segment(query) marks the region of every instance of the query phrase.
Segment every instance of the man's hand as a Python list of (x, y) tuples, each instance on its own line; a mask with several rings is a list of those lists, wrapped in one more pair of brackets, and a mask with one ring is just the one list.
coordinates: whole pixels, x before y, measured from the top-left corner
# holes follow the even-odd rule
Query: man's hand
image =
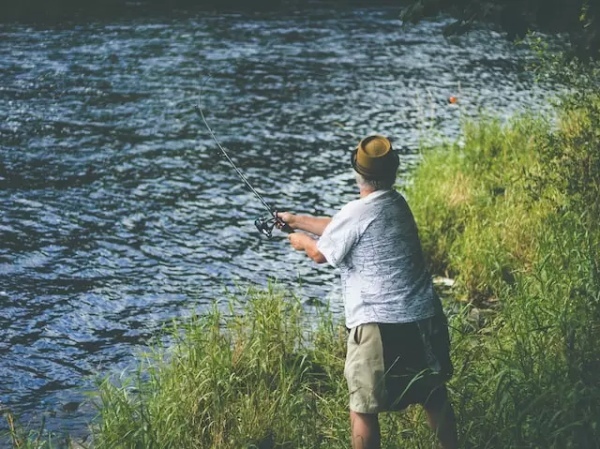
[(291, 213), (287, 212), (277, 212), (277, 217), (279, 218), (289, 225), (292, 229), (296, 229), (295, 225), (297, 220), (297, 216)]
[(290, 242), (292, 247), (296, 250), (301, 251), (305, 250), (307, 241), (307, 239), (312, 240), (308, 235), (299, 233), (288, 234), (288, 238)]
[(308, 232), (317, 236), (321, 236), (326, 226), (330, 223), (331, 219), (330, 217), (315, 217), (308, 215), (297, 215), (287, 212), (277, 212), (277, 217), (282, 220), (295, 230), (302, 230)]
[(293, 233), (288, 235), (288, 238), (292, 247), (296, 250), (300, 251), (304, 251), (312, 260), (320, 264), (326, 262), (326, 259), (323, 254), (319, 251), (317, 247), (316, 240), (310, 236), (306, 234), (302, 233)]

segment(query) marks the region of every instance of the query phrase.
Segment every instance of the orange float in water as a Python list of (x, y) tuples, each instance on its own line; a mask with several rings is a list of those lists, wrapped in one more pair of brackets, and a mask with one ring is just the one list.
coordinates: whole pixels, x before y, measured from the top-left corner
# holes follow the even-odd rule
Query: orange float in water
[(451, 104), (453, 104), (457, 103), (458, 100), (457, 97), (453, 96), (451, 96), (448, 98), (448, 102)]

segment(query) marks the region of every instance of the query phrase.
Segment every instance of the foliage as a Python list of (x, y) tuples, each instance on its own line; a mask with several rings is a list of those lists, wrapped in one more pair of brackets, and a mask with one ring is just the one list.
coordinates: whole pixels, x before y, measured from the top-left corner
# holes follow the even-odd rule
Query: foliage
[[(207, 448), (308, 448), (347, 448), (349, 441), (346, 382), (343, 376), (346, 330), (327, 310), (316, 316), (303, 315), (301, 302), (279, 290), (272, 288), (268, 290), (250, 289), (243, 298), (232, 299), (230, 311), (241, 305), (242, 312), (225, 314), (216, 307), (209, 313), (173, 327), (173, 334), (179, 343), (168, 351), (159, 350), (147, 355), (138, 373), (125, 375), (118, 381), (105, 379), (99, 387), (99, 422), (94, 431), (94, 448)], [(416, 407), (408, 413), (388, 415), (382, 418), (382, 448), (387, 449), (397, 448), (401, 444), (411, 448), (434, 444), (435, 438), (426, 426), (424, 417)]]
[(458, 279), (465, 295), (475, 302), (494, 296), (501, 285), (513, 283), (516, 270), (530, 265), (536, 250), (536, 238), (541, 230), (539, 218), (548, 214), (548, 204), (522, 201), (529, 185), (519, 181), (523, 176), (524, 167), (534, 167), (539, 143), (534, 136), (543, 136), (549, 125), (543, 120), (529, 117), (512, 120), (509, 126), (503, 127), (495, 118), (480, 124), (466, 125), (464, 146), (457, 144), (426, 154), (425, 160), (417, 169), (409, 194), (415, 213), (419, 218), (422, 242), (434, 271)]
[(568, 33), (573, 53), (580, 56), (597, 58), (600, 54), (600, 3), (592, 0), (532, 0), (525, 2), (510, 0), (418, 0), (409, 2), (402, 15), (404, 21), (415, 22), (442, 12), (448, 13), (457, 18), (457, 22), (448, 28), (449, 33), (468, 30), (475, 20), (495, 24), (507, 32), (510, 38), (524, 37), (529, 31), (540, 31), (550, 33)]
[[(341, 383), (334, 381), (342, 369), (340, 335), (330, 327), (326, 338), (320, 329), (313, 334), (306, 332), (306, 323), (302, 323), (301, 306), (298, 300), (276, 290), (258, 291), (250, 289), (244, 296), (230, 302), (230, 313), (226, 314), (215, 306), (209, 314), (194, 318), (184, 326), (175, 325), (172, 331), (177, 343), (173, 352), (158, 351), (148, 354), (138, 373), (122, 377), (118, 384), (108, 378), (100, 386), (100, 425), (94, 433), (95, 448), (216, 448), (329, 447), (330, 443), (342, 438), (343, 430), (331, 423), (343, 423), (344, 404), (339, 402)], [(318, 341), (326, 346), (328, 351), (315, 352), (309, 348)], [(243, 314), (235, 314), (234, 310), (240, 304), (244, 304)]]
[(486, 320), (463, 321), (461, 332), (454, 332), (455, 358), (462, 367), (454, 384), (458, 398), (457, 413), (462, 420), (464, 447), (512, 447), (593, 448), (599, 439), (600, 383), (595, 373), (600, 366), (600, 280), (598, 273), (600, 238), (599, 214), (600, 160), (599, 116), (600, 97), (588, 91), (563, 98), (557, 123), (553, 124), (525, 115), (503, 125), (494, 119), (467, 126), (465, 143), (427, 152), (407, 193), (421, 230), (425, 249), (430, 254), (432, 267), (441, 268), (457, 279), (458, 296), (466, 300), (473, 315), (482, 316), (481, 305), (488, 307)]

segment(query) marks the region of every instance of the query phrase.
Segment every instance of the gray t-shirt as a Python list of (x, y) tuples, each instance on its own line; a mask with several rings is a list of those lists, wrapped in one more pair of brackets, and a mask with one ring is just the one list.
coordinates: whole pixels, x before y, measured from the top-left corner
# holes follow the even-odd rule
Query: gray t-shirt
[(408, 205), (402, 195), (394, 190), (380, 190), (347, 204), (334, 216), (317, 243), (317, 247), (331, 265), (340, 269), (347, 327), (351, 328), (364, 323), (399, 323), (412, 322), (431, 317), (441, 311), (441, 303), (434, 290), (431, 277), (425, 265), (415, 221)]

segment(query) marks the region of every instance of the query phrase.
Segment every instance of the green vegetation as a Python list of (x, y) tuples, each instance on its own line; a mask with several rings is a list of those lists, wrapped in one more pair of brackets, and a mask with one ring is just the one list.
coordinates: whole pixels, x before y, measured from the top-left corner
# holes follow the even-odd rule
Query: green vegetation
[(16, 449), (42, 449), (65, 448), (71, 448), (72, 446), (69, 438), (63, 438), (50, 435), (46, 432), (43, 420), (38, 430), (31, 430), (26, 429), (16, 424), (13, 415), (9, 412), (5, 412), (5, 416), (8, 428), (7, 432), (0, 432), (0, 445), (9, 444)]
[(564, 100), (557, 125), (528, 117), (521, 117), (504, 126), (493, 120), (467, 126), (464, 146), (455, 145), (427, 152), (415, 175), (409, 198), (420, 226), (425, 249), (435, 268), (457, 279), (457, 296), (470, 303), (479, 322), (470, 331), (463, 326), (454, 331), (455, 363), (464, 365), (454, 382), (465, 447), (505, 447), (594, 448), (600, 439), (600, 381), (594, 373), (600, 368), (600, 227), (598, 223), (600, 196), (600, 97), (590, 92)]
[(448, 34), (467, 32), (476, 21), (493, 24), (506, 32), (510, 38), (522, 38), (530, 31), (540, 31), (546, 33), (565, 33), (572, 47), (571, 53), (584, 58), (600, 56), (600, 3), (594, 0), (530, 0), (526, 2), (511, 0), (416, 0), (408, 2), (401, 17), (407, 22), (416, 22), (426, 17), (431, 17), (443, 12), (451, 15), (458, 20), (447, 28)]
[[(331, 316), (314, 317), (316, 328), (312, 333), (298, 300), (272, 287), (267, 291), (248, 291), (246, 296), (232, 301), (228, 313), (214, 307), (210, 313), (194, 318), (182, 328), (176, 323), (172, 334), (177, 342), (176, 351), (150, 353), (138, 375), (126, 378), (119, 387), (108, 380), (101, 385), (101, 423), (95, 438), (95, 448), (133, 447), (205, 448), (329, 447), (336, 442), (345, 442), (346, 423), (344, 385), (340, 379), (343, 369), (343, 328), (333, 326)], [(243, 314), (233, 312), (239, 306), (243, 307)]]

